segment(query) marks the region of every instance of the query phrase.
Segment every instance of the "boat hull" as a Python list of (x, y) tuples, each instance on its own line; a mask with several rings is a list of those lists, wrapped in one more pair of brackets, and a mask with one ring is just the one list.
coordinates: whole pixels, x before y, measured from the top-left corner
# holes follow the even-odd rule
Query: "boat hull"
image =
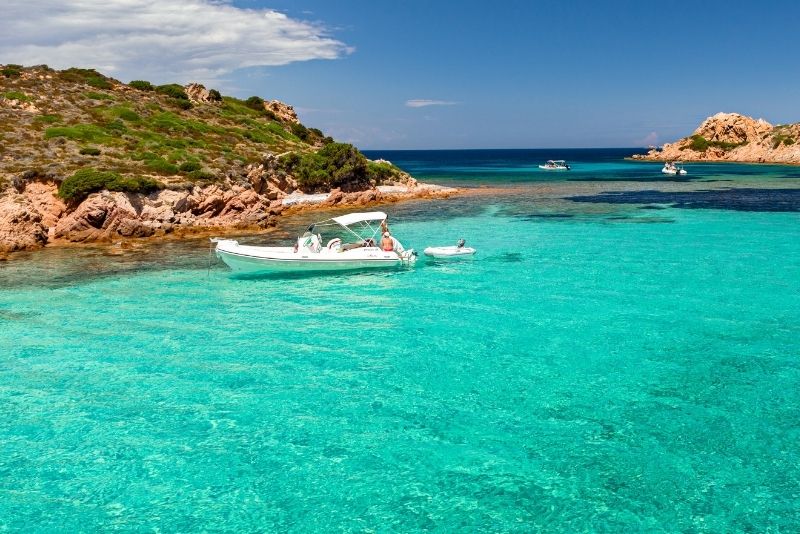
[(426, 256), (439, 259), (471, 258), (475, 254), (476, 250), (474, 248), (468, 247), (447, 246), (445, 247), (427, 247), (423, 252)]
[(297, 252), (281, 248), (240, 246), (235, 242), (219, 242), (215, 254), (233, 271), (239, 273), (302, 272), (315, 272), (395, 268), (412, 263), (407, 259), (403, 259), (393, 252), (384, 252), (377, 248), (361, 249), (352, 254), (332, 252), (315, 253)]

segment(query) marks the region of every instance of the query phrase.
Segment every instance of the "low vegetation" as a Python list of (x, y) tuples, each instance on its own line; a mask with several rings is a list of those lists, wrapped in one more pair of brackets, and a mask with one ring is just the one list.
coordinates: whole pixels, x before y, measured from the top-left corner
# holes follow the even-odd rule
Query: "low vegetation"
[(175, 99), (188, 101), (189, 98), (183, 87), (177, 84), (168, 84), (164, 85), (156, 86), (155, 91), (168, 96)]
[(154, 91), (155, 87), (148, 81), (140, 80), (134, 80), (127, 84), (131, 87), (141, 91)]
[(32, 98), (22, 92), (18, 91), (6, 91), (0, 95), (5, 98), (11, 100), (17, 100), (23, 102), (28, 102), (32, 101)]
[(772, 145), (773, 149), (775, 149), (782, 145), (786, 146), (790, 146), (794, 144), (795, 140), (792, 136), (790, 131), (784, 126), (778, 126), (772, 138)]
[[(277, 117), (257, 95), (243, 100), (209, 90), (210, 102), (191, 103), (185, 89), (177, 84), (154, 85), (146, 80), (135, 80), (126, 85), (107, 77), (92, 69), (73, 68), (62, 71), (41, 67), (6, 65), (3, 69), (19, 70), (19, 75), (0, 76), (0, 96), (10, 99), (34, 101), (40, 112), (6, 114), (0, 122), (1, 146), (0, 179), (8, 180), (31, 169), (45, 169), (50, 180), (63, 181), (60, 195), (72, 201), (103, 188), (124, 191), (148, 191), (157, 186), (183, 188), (190, 184), (246, 182), (245, 165), (263, 163), (265, 154), (284, 154), (284, 168), (301, 181), (304, 190), (320, 190), (336, 187), (351, 190), (391, 180), (402, 172), (392, 165), (371, 163), (352, 145), (336, 143), (318, 129)], [(92, 161), (93, 169), (84, 169), (88, 161)]]
[(331, 142), (322, 147), (319, 151), (302, 154), (292, 153), (280, 157), (280, 164), (285, 171), (293, 174), (304, 191), (309, 192), (325, 191), (334, 188), (340, 188), (345, 191), (359, 190), (382, 182), (402, 172), (391, 164), (370, 162), (357, 148), (350, 144)]
[(710, 147), (720, 148), (723, 150), (728, 151), (746, 144), (746, 142), (738, 143), (734, 143), (719, 141), (709, 141), (699, 134), (691, 136), (688, 148), (698, 152), (705, 152)]
[(71, 68), (60, 72), (60, 76), (63, 80), (71, 82), (82, 83), (98, 89), (111, 89), (113, 86), (110, 79), (93, 69)]
[(21, 74), (23, 68), (21, 65), (13, 64), (9, 64), (0, 69), (0, 74), (6, 78), (19, 77)]
[(162, 184), (151, 178), (138, 176), (134, 177), (125, 177), (116, 172), (99, 170), (91, 168), (85, 168), (77, 171), (71, 176), (65, 179), (58, 188), (58, 195), (64, 200), (78, 202), (86, 198), (89, 194), (103, 190), (137, 193), (149, 193), (162, 188)]

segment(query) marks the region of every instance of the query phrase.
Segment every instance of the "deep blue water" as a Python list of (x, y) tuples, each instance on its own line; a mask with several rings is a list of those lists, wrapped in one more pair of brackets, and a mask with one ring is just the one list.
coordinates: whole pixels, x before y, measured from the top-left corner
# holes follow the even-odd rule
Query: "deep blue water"
[[(369, 152), (389, 159), (425, 181), (475, 187), (466, 196), (385, 206), (395, 235), (415, 249), (464, 238), (479, 251), (472, 261), (419, 261), (416, 267), (394, 271), (310, 276), (235, 277), (209, 255), (208, 240), (43, 250), (0, 263), (0, 532), (775, 532), (800, 532), (800, 222), (797, 167), (690, 164), (687, 180), (669, 180), (656, 164), (624, 161), (630, 150), (564, 151), (494, 151)], [(325, 213), (286, 218), (276, 230), (240, 238), (252, 243), (286, 243)], [(543, 160), (564, 158), (575, 166), (569, 173), (546, 173), (537, 167)]]
[[(365, 155), (372, 159), (382, 158), (391, 161), (413, 175), (438, 183), (467, 186), (472, 185), (559, 181), (665, 181), (682, 182), (687, 181), (753, 179), (800, 179), (800, 166), (762, 165), (752, 165), (729, 163), (688, 163), (689, 175), (669, 177), (659, 173), (662, 163), (652, 162), (630, 161), (625, 159), (634, 154), (645, 154), (646, 150), (639, 148), (604, 148), (600, 149), (517, 149), (495, 150), (411, 150), (365, 151)], [(573, 169), (568, 172), (542, 170), (537, 167), (550, 159), (568, 161)]]

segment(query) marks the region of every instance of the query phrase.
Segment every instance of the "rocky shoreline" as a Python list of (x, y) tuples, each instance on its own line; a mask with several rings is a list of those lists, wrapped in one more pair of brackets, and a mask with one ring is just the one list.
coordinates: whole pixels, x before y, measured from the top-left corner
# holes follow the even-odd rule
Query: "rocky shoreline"
[(762, 119), (755, 119), (735, 113), (719, 113), (706, 119), (691, 135), (657, 149), (652, 149), (646, 154), (632, 155), (631, 159), (649, 161), (696, 161), (787, 164), (794, 165), (800, 164), (800, 123), (780, 125), (775, 126)]
[(457, 193), (457, 189), (413, 182), (409, 185), (379, 186), (362, 191), (346, 192), (337, 189), (321, 195), (292, 194), (273, 199), (237, 184), (225, 189), (217, 185), (198, 187), (183, 191), (163, 190), (148, 195), (105, 191), (93, 194), (76, 206), (70, 206), (57, 197), (57, 184), (34, 182), (26, 185), (24, 191), (4, 194), (0, 199), (0, 258), (7, 258), (9, 253), (51, 246), (86, 243), (109, 243), (133, 239), (190, 236), (201, 234), (260, 231), (276, 225), (281, 215), (322, 209), (353, 208), (412, 199), (445, 198)]
[(276, 225), (281, 214), (316, 209), (353, 208), (414, 198), (445, 197), (456, 190), (423, 184), (386, 160), (368, 160), (355, 146), (335, 141), (318, 129), (304, 126), (291, 105), (253, 95), (245, 100), (225, 95), (196, 83), (155, 85), (139, 79), (127, 84), (91, 69), (73, 68), (58, 71), (45, 66), (5, 65), (0, 80), (0, 202), (0, 259), (15, 252), (51, 246), (90, 243), (112, 243), (193, 235), (256, 232)]

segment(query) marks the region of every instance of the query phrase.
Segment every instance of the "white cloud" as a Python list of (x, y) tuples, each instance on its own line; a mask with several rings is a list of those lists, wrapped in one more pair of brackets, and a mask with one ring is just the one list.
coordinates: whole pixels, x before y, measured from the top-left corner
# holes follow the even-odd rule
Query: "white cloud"
[(411, 99), (406, 101), (405, 106), (413, 108), (418, 108), (430, 106), (455, 105), (457, 102), (440, 100), (422, 99)]
[(647, 146), (654, 145), (658, 145), (659, 141), (659, 136), (657, 132), (652, 131), (645, 136), (635, 141), (639, 145), (643, 145)]
[(261, 66), (275, 66), (315, 59), (334, 59), (352, 52), (352, 48), (329, 36), (327, 29), (318, 24), (294, 19), (276, 11), (264, 9), (244, 9), (216, 0), (4, 0), (2, 9), (4, 29), (0, 36), (0, 63), (47, 64), (54, 68), (90, 67), (125, 81), (136, 77), (158, 82), (214, 81), (236, 69)]

